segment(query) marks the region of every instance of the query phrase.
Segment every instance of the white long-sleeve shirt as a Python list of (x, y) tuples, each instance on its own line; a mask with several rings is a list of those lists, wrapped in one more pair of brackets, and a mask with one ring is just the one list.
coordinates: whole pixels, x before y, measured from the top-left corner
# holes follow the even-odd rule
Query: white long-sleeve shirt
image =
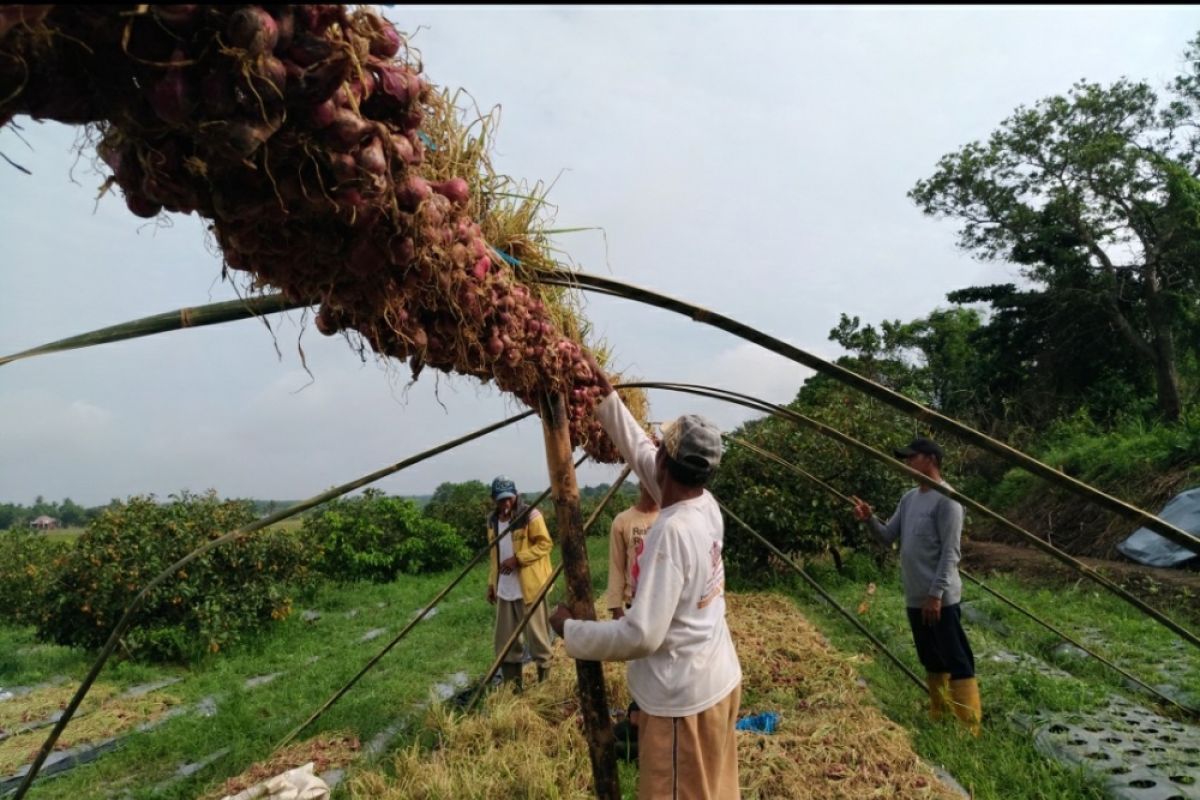
[[(499, 599), (507, 601), (524, 600), (518, 570), (513, 570), (506, 574), (502, 573), (498, 575), (496, 587), (496, 594)], [(510, 519), (509, 521), (498, 522), (497, 530), (498, 544), (498, 561), (501, 563), (514, 556), (512, 537), (506, 534), (511, 523)]]
[[(638, 574), (632, 606), (619, 621), (567, 620), (563, 628), (567, 654), (576, 659), (600, 661), (629, 661), (628, 686), (639, 707), (654, 716), (679, 717), (701, 713), (727, 696), (741, 682), (741, 668), (725, 619), (722, 515), (715, 500), (706, 490), (701, 496), (665, 507), (646, 536), (644, 549), (638, 560)], [(656, 447), (614, 392), (597, 405), (597, 418), (640, 480), (661, 504), (661, 494), (654, 477)]]

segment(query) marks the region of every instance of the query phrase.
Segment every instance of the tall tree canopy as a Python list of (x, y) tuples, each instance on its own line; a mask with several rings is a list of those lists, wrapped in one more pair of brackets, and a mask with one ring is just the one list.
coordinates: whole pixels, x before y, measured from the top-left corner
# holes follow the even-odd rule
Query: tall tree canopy
[(919, 181), (908, 194), (926, 214), (958, 220), (960, 247), (985, 260), (1004, 259), (1019, 265), (1051, 307), (1068, 303), (1080, 313), (1064, 316), (1060, 350), (1085, 355), (1076, 342), (1107, 335), (1097, 324), (1117, 335), (1124, 347), (1154, 375), (1159, 411), (1171, 421), (1181, 414), (1180, 366), (1195, 359), (1200, 340), (1200, 180), (1200, 35), (1187, 49), (1187, 70), (1169, 85), (1170, 99), (1163, 103), (1147, 83), (1122, 79), (1108, 86), (1080, 81), (1064, 96), (1054, 96), (1016, 110), (984, 143), (973, 142), (941, 158), (932, 177)]

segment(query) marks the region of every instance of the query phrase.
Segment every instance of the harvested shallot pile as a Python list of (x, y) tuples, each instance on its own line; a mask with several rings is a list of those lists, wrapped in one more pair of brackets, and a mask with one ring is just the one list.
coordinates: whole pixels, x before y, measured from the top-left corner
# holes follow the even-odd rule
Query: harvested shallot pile
[[(774, 735), (738, 732), (739, 783), (744, 800), (825, 800), (829, 798), (888, 798), (892, 800), (948, 800), (956, 796), (915, 753), (908, 732), (882, 714), (869, 690), (859, 684), (856, 666), (863, 658), (834, 650), (788, 599), (774, 594), (727, 594), (728, 620), (743, 670), (742, 716), (769, 710), (778, 713), (781, 722)], [(422, 736), (394, 754), (390, 771), (369, 767), (351, 775), (349, 793), (354, 800), (488, 800), (512, 797), (582, 799), (594, 797), (587, 746), (578, 710), (575, 673), (560, 641), (556, 641), (550, 679), (515, 695), (506, 688), (488, 695), (479, 712), (465, 714), (448, 704), (432, 704), (425, 716)], [(626, 666), (612, 661), (603, 666), (611, 706), (624, 709), (631, 700), (625, 682)], [(624, 780), (623, 792), (633, 788)]]
[(19, 115), (89, 126), (99, 154), (133, 214), (149, 218), (164, 212), (195, 213), (208, 220), (228, 268), (246, 273), (253, 290), (280, 289), (290, 300), (319, 307), (316, 325), (325, 335), (352, 331), (382, 356), (406, 360), (416, 376), (426, 366), (491, 382), (535, 408), (543, 390), (566, 393), (574, 442), (599, 461), (616, 461), (617, 455), (590, 413), (598, 388), (584, 359), (580, 328), (556, 306), (556, 296), (514, 274), (524, 257), (512, 243), (489, 241), (482, 226), (489, 211), (476, 163), (455, 164), (432, 156), (439, 147), (453, 149), (444, 128), (425, 130), (432, 118), (446, 122), (446, 96), (433, 90), (400, 32), (375, 10), (337, 5), (183, 5), (0, 5), (0, 127)]

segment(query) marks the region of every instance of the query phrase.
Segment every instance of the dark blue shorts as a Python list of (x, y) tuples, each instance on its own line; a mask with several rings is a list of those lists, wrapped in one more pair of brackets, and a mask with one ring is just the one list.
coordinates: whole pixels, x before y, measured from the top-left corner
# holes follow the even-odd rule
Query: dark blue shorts
[(923, 624), (921, 608), (907, 608), (907, 614), (919, 659), (928, 673), (949, 673), (953, 681), (973, 677), (975, 673), (974, 657), (961, 623), (961, 611), (960, 604), (942, 607), (939, 622), (933, 625)]

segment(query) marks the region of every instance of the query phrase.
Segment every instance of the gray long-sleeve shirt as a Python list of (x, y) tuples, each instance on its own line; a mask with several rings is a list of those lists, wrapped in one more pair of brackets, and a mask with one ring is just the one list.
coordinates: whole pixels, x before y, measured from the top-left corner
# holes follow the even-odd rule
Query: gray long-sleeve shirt
[[(901, 572), (907, 607), (920, 608), (929, 596), (940, 597), (945, 607), (960, 602), (962, 585), (957, 567), (961, 554), (962, 506), (957, 502), (933, 490), (922, 491), (915, 487), (902, 497), (895, 512), (886, 525), (873, 516), (869, 521), (869, 528), (883, 544), (889, 545), (899, 537)], [(949, 487), (943, 480), (942, 485)]]

